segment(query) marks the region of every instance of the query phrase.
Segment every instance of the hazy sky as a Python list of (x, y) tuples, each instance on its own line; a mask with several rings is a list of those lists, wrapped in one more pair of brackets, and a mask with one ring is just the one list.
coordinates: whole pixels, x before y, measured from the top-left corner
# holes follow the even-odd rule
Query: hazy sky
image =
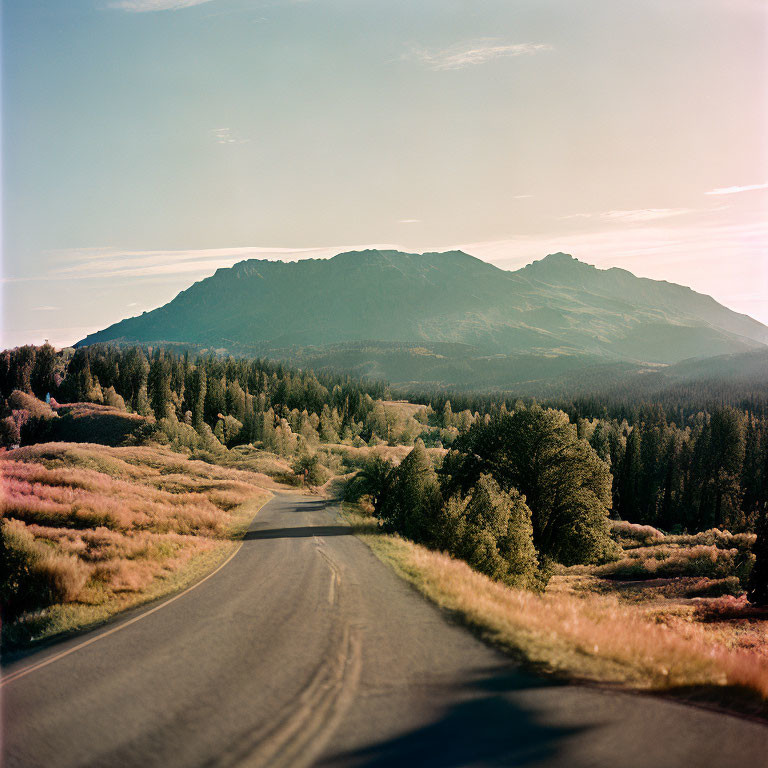
[(382, 244), (416, 250), (458, 247), (506, 268), (517, 267), (560, 249), (598, 266), (622, 266), (644, 276), (685, 283), (768, 324), (768, 1), (754, 0), (7, 0), (2, 3), (3, 257), (3, 346), (29, 342), (71, 343), (91, 331), (165, 302), (195, 280), (249, 256), (283, 257), (326, 256), (355, 245)]

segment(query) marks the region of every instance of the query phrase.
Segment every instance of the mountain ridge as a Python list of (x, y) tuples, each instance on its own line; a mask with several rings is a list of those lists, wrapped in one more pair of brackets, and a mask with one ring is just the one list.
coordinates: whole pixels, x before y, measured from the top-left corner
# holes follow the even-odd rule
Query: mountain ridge
[(750, 317), (731, 311), (710, 297), (678, 284), (638, 277), (621, 268), (599, 269), (563, 253), (551, 254), (516, 271), (503, 270), (462, 251), (411, 253), (394, 250), (342, 251), (331, 259), (310, 259), (288, 262), (259, 259), (243, 260), (191, 285), (162, 307), (115, 324), (80, 341), (77, 346), (108, 341), (205, 344), (215, 347), (259, 346), (266, 349), (296, 346), (319, 346), (359, 341), (468, 344), (482, 354), (571, 354), (637, 362), (672, 363), (688, 358), (745, 351), (768, 346), (768, 328)]

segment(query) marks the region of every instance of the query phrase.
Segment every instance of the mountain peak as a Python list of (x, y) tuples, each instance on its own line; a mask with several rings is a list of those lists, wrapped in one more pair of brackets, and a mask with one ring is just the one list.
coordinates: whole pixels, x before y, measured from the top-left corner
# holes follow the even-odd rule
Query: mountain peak
[(562, 252), (557, 252), (548, 255), (544, 258), (534, 262), (528, 266), (535, 267), (571, 267), (582, 268), (586, 267), (594, 269), (594, 267), (576, 258), (569, 254)]
[(687, 357), (753, 348), (768, 342), (768, 329), (747, 317), (737, 316), (709, 298), (656, 281), (637, 278), (628, 273), (598, 269), (559, 251), (516, 272), (505, 271), (461, 251), (413, 253), (383, 248), (343, 252), (331, 258), (280, 262), (250, 260), (196, 283), (165, 306), (139, 317), (128, 319), (84, 340), (84, 344), (115, 340), (195, 344), (215, 348), (267, 350), (366, 341), (394, 343), (464, 343), (488, 353), (579, 353), (653, 362), (672, 362)]

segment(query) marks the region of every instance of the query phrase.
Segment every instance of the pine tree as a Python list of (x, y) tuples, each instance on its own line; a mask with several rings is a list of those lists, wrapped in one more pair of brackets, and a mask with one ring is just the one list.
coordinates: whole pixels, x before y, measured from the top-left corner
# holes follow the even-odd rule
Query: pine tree
[(40, 399), (45, 399), (47, 394), (55, 394), (57, 389), (55, 379), (56, 351), (50, 344), (46, 343), (37, 350), (34, 363), (30, 376), (30, 384), (32, 392)]
[(434, 527), (442, 502), (437, 476), (422, 441), (418, 440), (413, 448), (401, 463), (395, 472), (391, 489), (382, 505), (380, 515), (387, 530), (394, 531), (417, 542), (428, 543), (434, 539)]
[(150, 365), (148, 377), (148, 385), (149, 402), (157, 420), (164, 418), (175, 412), (172, 395), (171, 385), (172, 377), (171, 366), (163, 353), (159, 350)]
[(447, 428), (453, 426), (454, 417), (450, 400), (446, 400), (445, 404), (443, 408), (442, 417), (442, 427)]
[(207, 389), (207, 378), (204, 365), (198, 364), (194, 370), (192, 392), (192, 426), (200, 433), (205, 423), (205, 405)]
[(457, 554), (478, 570), (494, 579), (518, 586), (528, 586), (534, 582), (538, 567), (537, 554), (534, 545), (530, 511), (518, 492), (504, 493), (490, 475), (481, 475), (472, 492), (465, 510), (465, 521), (464, 531)]

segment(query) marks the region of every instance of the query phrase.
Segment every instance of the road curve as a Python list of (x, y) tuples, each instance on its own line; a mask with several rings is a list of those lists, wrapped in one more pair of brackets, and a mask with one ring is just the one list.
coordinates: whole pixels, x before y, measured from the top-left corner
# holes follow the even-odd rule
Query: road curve
[(338, 518), (335, 509), (320, 500), (285, 493), (272, 499), (255, 518), (239, 551), (223, 568), (195, 588), (151, 613), (145, 609), (97, 631), (52, 646), (5, 667), (2, 690), (4, 752), (6, 768), (89, 766), (420, 766), (496, 765), (589, 767), (764, 766), (768, 749), (768, 726), (663, 700), (543, 681), (521, 673), (510, 660), (446, 619), (369, 551)]

